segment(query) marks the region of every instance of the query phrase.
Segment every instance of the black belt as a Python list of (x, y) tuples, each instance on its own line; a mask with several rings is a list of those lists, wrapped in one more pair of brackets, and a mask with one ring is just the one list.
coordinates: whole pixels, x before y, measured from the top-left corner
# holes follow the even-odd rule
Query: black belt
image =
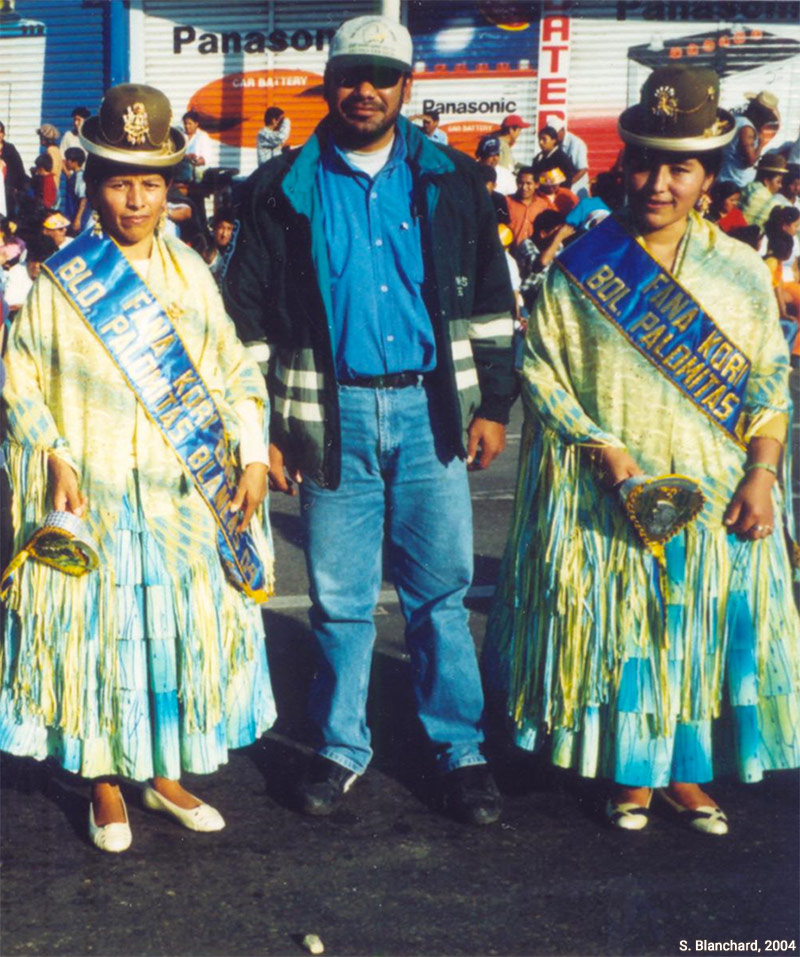
[(341, 383), (342, 385), (376, 389), (396, 389), (405, 388), (417, 384), (420, 380), (420, 374), (412, 372), (400, 372), (402, 373), (389, 374), (370, 377), (359, 377)]

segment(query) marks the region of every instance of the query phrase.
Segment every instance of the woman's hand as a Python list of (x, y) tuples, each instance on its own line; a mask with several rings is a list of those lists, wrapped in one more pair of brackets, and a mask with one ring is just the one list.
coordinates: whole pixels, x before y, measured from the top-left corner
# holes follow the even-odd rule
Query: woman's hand
[(84, 517), (88, 508), (88, 498), (80, 493), (77, 475), (71, 466), (57, 455), (51, 454), (48, 458), (48, 466), (50, 487), (52, 494), (53, 506), (55, 510), (70, 512), (80, 518)]
[(590, 454), (591, 460), (597, 472), (599, 482), (604, 488), (612, 489), (631, 477), (643, 474), (643, 471), (625, 448), (607, 446), (592, 449)]
[(756, 540), (770, 536), (774, 529), (774, 518), (771, 491), (776, 479), (769, 470), (756, 468), (748, 472), (734, 494), (723, 518), (723, 522), (730, 531), (750, 540)]
[(244, 532), (247, 528), (254, 512), (263, 501), (266, 495), (268, 467), (263, 463), (253, 462), (246, 466), (239, 481), (236, 493), (229, 507), (230, 511), (244, 511), (241, 522), (237, 528), (238, 532)]

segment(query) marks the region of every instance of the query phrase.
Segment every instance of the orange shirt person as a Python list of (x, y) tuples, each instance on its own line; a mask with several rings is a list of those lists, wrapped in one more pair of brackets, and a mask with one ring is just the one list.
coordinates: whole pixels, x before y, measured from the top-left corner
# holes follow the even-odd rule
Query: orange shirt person
[(532, 236), (534, 220), (544, 209), (553, 209), (565, 215), (578, 204), (577, 196), (568, 189), (560, 185), (566, 179), (563, 173), (557, 168), (542, 173), (537, 180), (531, 167), (522, 167), (517, 176), (517, 193), (506, 198), (509, 212), (509, 225), (514, 236), (514, 244), (517, 245)]

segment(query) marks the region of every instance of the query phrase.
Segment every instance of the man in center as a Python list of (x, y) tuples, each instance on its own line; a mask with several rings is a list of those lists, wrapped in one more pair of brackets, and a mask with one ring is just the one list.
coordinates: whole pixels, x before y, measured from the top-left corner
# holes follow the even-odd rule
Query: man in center
[(304, 147), (263, 166), (248, 180), (224, 285), (228, 307), (244, 342), (270, 344), (269, 385), (274, 403), (270, 451), (272, 488), (293, 493), (299, 484), (312, 605), (310, 617), (320, 656), (308, 707), (318, 736), (317, 749), (299, 787), (300, 807), (310, 815), (330, 814), (373, 756), (365, 714), (375, 630), (373, 617), (382, 579), (382, 548), (385, 535), (389, 566), (403, 612), (419, 719), (435, 750), (444, 807), (457, 819), (485, 825), (499, 818), (501, 799), (482, 754), (483, 695), (464, 599), (472, 577), (472, 518), (466, 466), (486, 468), (503, 449), (513, 386), (511, 288), (490, 200), (471, 158), (431, 142), (399, 113), (411, 92), (412, 44), (407, 29), (384, 17), (365, 16), (344, 22), (333, 39), (325, 77), (326, 116)]

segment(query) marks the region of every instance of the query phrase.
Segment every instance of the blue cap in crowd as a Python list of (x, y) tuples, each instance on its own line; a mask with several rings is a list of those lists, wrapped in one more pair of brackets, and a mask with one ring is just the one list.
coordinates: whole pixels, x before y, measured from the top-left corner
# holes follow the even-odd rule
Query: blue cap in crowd
[(499, 155), (500, 151), (500, 142), (498, 136), (490, 136), (483, 139), (479, 145), (477, 151), (478, 158), (484, 158), (495, 155)]

